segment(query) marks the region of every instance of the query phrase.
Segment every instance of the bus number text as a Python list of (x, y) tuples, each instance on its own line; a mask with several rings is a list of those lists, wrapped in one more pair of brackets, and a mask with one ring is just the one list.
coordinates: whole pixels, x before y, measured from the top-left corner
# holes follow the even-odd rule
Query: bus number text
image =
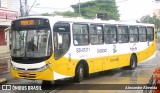
[(78, 53), (85, 52), (90, 52), (90, 48), (76, 48), (76, 52)]

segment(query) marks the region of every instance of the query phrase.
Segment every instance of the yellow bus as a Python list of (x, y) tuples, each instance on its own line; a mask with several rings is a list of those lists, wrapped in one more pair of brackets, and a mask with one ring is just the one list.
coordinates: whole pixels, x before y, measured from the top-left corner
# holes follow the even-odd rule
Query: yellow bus
[(77, 83), (81, 81), (90, 74), (93, 73), (107, 70), (124, 67), (132, 70), (136, 68), (137, 64), (144, 61), (154, 57), (156, 49), (156, 43), (153, 24), (133, 23), (110, 21), (95, 20), (78, 18), (49, 17), (41, 16), (35, 16), (31, 17), (20, 18), (12, 21), (11, 28), (11, 34), (12, 39), (11, 44), (11, 58), (12, 56), (11, 65), (11, 73), (12, 77), (33, 80), (51, 81), (66, 78), (73, 77)]

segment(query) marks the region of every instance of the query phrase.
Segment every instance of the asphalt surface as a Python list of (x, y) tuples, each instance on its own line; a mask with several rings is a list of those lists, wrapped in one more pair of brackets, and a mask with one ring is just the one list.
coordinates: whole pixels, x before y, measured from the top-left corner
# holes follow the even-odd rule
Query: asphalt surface
[[(1, 83), (4, 83), (11, 78), (9, 77), (8, 73), (9, 74), (9, 62), (10, 62), (10, 53), (3, 53), (3, 54), (0, 54), (0, 85)], [(8, 77), (7, 77), (8, 76)]]

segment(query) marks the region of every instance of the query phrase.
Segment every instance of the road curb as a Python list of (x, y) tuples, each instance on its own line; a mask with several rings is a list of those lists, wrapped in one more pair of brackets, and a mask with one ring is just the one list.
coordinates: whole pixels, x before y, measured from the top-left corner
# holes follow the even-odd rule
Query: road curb
[(0, 78), (0, 84), (6, 83), (7, 81), (7, 79), (5, 78)]

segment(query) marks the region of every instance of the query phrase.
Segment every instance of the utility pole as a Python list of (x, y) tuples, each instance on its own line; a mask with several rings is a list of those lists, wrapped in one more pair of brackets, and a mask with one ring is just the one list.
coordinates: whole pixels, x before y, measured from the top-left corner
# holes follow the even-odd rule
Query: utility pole
[(28, 2), (29, 1), (25, 0), (25, 16), (26, 16), (30, 15), (28, 13)]
[[(31, 7), (28, 9), (27, 8), (27, 12), (28, 16), (27, 14), (28, 17), (29, 13), (34, 6), (37, 0), (35, 0)], [(36, 5), (38, 5), (37, 3)]]
[(23, 9), (22, 2), (21, 0), (20, 0), (20, 9), (21, 17), (23, 17), (23, 13), (24, 15), (23, 10), (22, 7)]

